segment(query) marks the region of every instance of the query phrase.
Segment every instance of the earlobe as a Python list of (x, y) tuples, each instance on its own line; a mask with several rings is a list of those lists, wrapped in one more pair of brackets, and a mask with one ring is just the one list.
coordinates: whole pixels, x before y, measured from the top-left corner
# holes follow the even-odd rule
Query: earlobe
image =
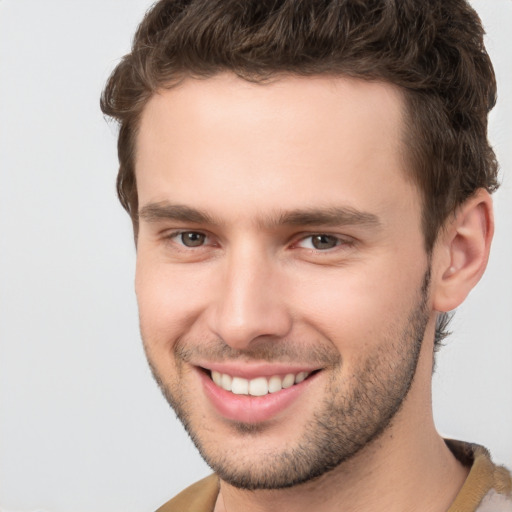
[(482, 276), (487, 265), (494, 227), (492, 200), (488, 192), (480, 188), (475, 194), (459, 207), (454, 216), (447, 220), (436, 245), (434, 257), (438, 277), (433, 297), (434, 309), (440, 312), (447, 312), (453, 310), (461, 304)]

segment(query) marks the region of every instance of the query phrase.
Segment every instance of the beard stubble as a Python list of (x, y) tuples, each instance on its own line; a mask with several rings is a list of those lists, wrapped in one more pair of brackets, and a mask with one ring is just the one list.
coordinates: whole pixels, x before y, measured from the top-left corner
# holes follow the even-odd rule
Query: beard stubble
[[(357, 369), (350, 377), (343, 375), (343, 363), (340, 353), (331, 345), (317, 346), (306, 350), (273, 341), (262, 343), (247, 351), (234, 350), (219, 340), (197, 347), (191, 347), (181, 343), (175, 344), (174, 353), (176, 360), (181, 362), (178, 373), (183, 372), (184, 363), (199, 356), (211, 361), (229, 360), (289, 362), (306, 361), (309, 365), (313, 362), (330, 369), (330, 375), (321, 405), (309, 420), (299, 439), (291, 446), (277, 452), (258, 454), (258, 459), (242, 460), (237, 451), (224, 446), (220, 449), (204, 441), (202, 433), (209, 426), (193, 421), (190, 402), (194, 399), (185, 396), (178, 386), (167, 385), (152, 362), (146, 346), (146, 352), (153, 375), (164, 396), (176, 413), (203, 458), (222, 480), (235, 487), (248, 490), (289, 488), (315, 479), (343, 464), (377, 439), (387, 430), (403, 403), (414, 380), (429, 314), (427, 307), (430, 273), (430, 266), (425, 274), (417, 302), (401, 325), (391, 327), (371, 354), (360, 359)], [(247, 438), (247, 442), (269, 429), (269, 425), (231, 422), (232, 435)]]

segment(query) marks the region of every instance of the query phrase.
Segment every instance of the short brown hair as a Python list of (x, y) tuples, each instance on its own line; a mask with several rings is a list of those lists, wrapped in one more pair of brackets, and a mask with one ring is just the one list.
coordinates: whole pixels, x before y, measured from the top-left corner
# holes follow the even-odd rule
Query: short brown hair
[(431, 251), (440, 227), (453, 211), (481, 187), (493, 192), (498, 186), (496, 157), (487, 140), (487, 115), (496, 102), (496, 83), (492, 65), (483, 43), (484, 30), (478, 16), (465, 0), (161, 0), (150, 9), (136, 32), (131, 53), (125, 56), (110, 76), (101, 99), (101, 109), (120, 123), (118, 150), (120, 165), (116, 188), (122, 205), (130, 213), (136, 233), (138, 228), (138, 203), (134, 162), (136, 137), (141, 113), (148, 100), (159, 89), (173, 86), (186, 77), (206, 78), (223, 71), (230, 71), (248, 80), (262, 82), (282, 74), (309, 75), (329, 74), (384, 81), (397, 85), (403, 90), (407, 111), (404, 138), (407, 166), (423, 197), (423, 225), (426, 250)]

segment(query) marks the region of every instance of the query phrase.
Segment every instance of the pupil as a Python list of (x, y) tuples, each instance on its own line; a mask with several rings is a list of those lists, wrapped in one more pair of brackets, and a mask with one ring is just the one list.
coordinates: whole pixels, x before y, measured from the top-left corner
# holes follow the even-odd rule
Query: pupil
[(335, 247), (337, 244), (337, 238), (329, 235), (322, 234), (313, 236), (312, 242), (313, 246), (317, 249), (329, 249)]
[(187, 233), (182, 233), (181, 238), (184, 245), (188, 247), (195, 247), (200, 246), (204, 243), (205, 237), (203, 234), (195, 232), (185, 232)]

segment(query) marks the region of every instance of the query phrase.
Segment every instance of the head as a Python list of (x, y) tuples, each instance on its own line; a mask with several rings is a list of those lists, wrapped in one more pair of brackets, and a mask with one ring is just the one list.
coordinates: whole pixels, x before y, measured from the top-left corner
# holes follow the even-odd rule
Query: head
[[(403, 148), (407, 172), (420, 191), (422, 203), (422, 226), (427, 254), (432, 250), (439, 230), (448, 217), (481, 187), (492, 193), (497, 187), (497, 161), (487, 139), (487, 115), (496, 102), (496, 85), (493, 69), (483, 43), (484, 32), (477, 14), (464, 0), (417, 2), (335, 0), (330, 2), (260, 1), (199, 0), (181, 1), (168, 0), (159, 2), (147, 13), (134, 38), (132, 52), (124, 57), (112, 74), (102, 95), (101, 104), (103, 112), (120, 122), (118, 152), (120, 165), (116, 184), (120, 201), (131, 217), (136, 238), (138, 230), (138, 199), (135, 167), (136, 141), (142, 113), (149, 99), (160, 89), (172, 88), (188, 77), (207, 78), (228, 70), (249, 81), (265, 83), (289, 74), (301, 76), (329, 75), (356, 77), (364, 80), (389, 82), (400, 88), (405, 105)], [(436, 346), (444, 339), (447, 315), (440, 315), (436, 335)]]
[[(167, 397), (207, 459), (225, 480), (244, 488), (281, 488), (312, 479), (350, 459), (384, 432), (403, 409), (418, 422), (424, 418), (419, 407), (428, 400), (424, 384), (430, 369), (437, 311), (449, 311), (458, 299), (447, 283), (464, 268), (471, 286), (479, 274), (488, 242), (489, 201), (481, 198), (496, 188), (496, 161), (486, 139), (487, 115), (495, 100), (494, 74), (482, 42), (483, 32), (476, 13), (463, 1), (344, 1), (326, 2), (201, 0), (188, 2), (162, 1), (151, 9), (136, 33), (133, 49), (112, 74), (102, 98), (103, 111), (120, 121), (118, 193), (131, 216), (138, 245), (137, 289), (143, 337), (151, 366)], [(234, 398), (231, 392), (269, 395), (273, 376), (284, 389), (271, 398)], [(430, 354), (425, 355), (424, 338), (430, 338)], [(288, 373), (297, 384), (287, 390)]]

